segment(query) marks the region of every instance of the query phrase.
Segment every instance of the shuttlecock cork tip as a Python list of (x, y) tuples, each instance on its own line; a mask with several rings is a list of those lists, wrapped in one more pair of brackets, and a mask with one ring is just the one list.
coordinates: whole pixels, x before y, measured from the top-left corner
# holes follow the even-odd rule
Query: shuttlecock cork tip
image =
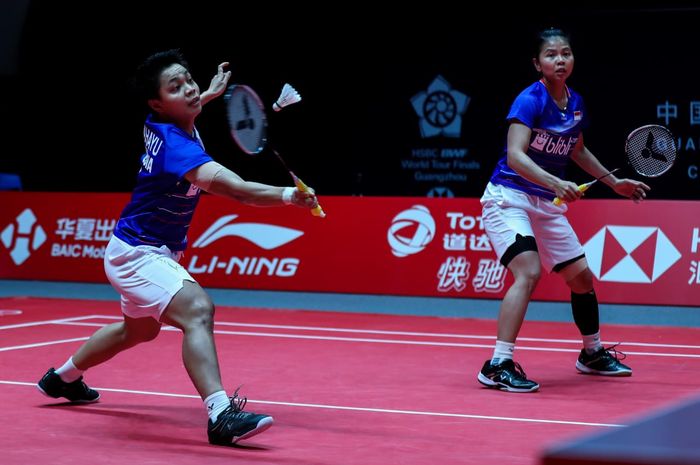
[(300, 101), (301, 97), (299, 93), (289, 84), (285, 83), (282, 90), (281, 94), (277, 100), (273, 105), (273, 110), (278, 111), (287, 106)]

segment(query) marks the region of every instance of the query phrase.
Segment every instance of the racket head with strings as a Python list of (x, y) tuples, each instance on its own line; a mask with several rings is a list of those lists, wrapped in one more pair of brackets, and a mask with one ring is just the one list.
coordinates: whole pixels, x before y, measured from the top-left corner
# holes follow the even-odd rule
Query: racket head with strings
[(242, 151), (250, 155), (256, 155), (261, 153), (267, 144), (267, 118), (263, 103), (255, 91), (249, 86), (235, 84), (228, 87), (224, 95), (226, 106), (226, 110), (231, 136)]
[(660, 125), (647, 125), (637, 128), (628, 135), (625, 146), (625, 150), (630, 164), (637, 173), (643, 176), (652, 178), (660, 176), (670, 170), (676, 160), (676, 145), (672, 134), (668, 128)]
[[(228, 122), (231, 135), (241, 150), (250, 155), (260, 154), (264, 149), (267, 143), (267, 119), (265, 109), (262, 101), (253, 89), (245, 85), (235, 84), (228, 87), (224, 95)], [(287, 166), (285, 162), (276, 150), (271, 150), (276, 156), (291, 176), (297, 188), (302, 191), (309, 192), (310, 190)], [(315, 216), (324, 217), (327, 216), (319, 204), (318, 205), (310, 211)]]

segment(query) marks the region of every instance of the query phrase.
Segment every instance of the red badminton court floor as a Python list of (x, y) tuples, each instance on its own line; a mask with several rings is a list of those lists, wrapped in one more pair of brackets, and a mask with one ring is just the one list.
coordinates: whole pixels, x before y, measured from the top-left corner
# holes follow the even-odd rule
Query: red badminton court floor
[(233, 447), (209, 446), (206, 440), (206, 414), (180, 360), (181, 333), (166, 328), (155, 341), (137, 347), (86, 373), (86, 382), (103, 393), (99, 404), (74, 406), (41, 396), (34, 386), (48, 367), (61, 365), (98, 327), (119, 320), (118, 302), (54, 299), (0, 298), (0, 402), (2, 406), (1, 462), (6, 465), (43, 463), (60, 464), (307, 464), (536, 464), (543, 450), (563, 440), (591, 432), (620, 427), (652, 411), (700, 392), (700, 328), (605, 325), (602, 334), (606, 343), (619, 343), (635, 373), (631, 378), (614, 379), (577, 374), (574, 365), (581, 343), (572, 323), (525, 322), (515, 357), (541, 386), (540, 393), (514, 394), (481, 388), (475, 377), (485, 359), (491, 356), (496, 322), (488, 320), (217, 307), (216, 336), (224, 382), (230, 392), (242, 383), (249, 410), (271, 414), (276, 419), (273, 429)]

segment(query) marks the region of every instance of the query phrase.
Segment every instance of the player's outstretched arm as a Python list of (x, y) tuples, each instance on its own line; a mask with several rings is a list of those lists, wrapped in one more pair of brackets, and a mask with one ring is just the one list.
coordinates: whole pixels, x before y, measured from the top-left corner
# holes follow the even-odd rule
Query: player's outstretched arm
[(250, 205), (261, 206), (277, 206), (291, 204), (304, 208), (313, 209), (319, 204), (312, 189), (306, 192), (293, 187), (287, 187), (273, 186), (255, 182), (245, 181), (237, 174), (216, 162), (212, 161), (204, 164), (188, 172), (185, 177), (188, 181), (206, 192), (230, 198)]

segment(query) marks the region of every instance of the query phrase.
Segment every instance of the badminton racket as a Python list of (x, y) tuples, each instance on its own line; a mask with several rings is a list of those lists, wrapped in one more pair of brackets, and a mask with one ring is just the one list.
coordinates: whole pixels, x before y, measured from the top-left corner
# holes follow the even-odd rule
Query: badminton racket
[[(668, 128), (658, 125), (646, 125), (633, 130), (626, 138), (625, 151), (629, 165), (641, 176), (652, 178), (660, 176), (670, 170), (676, 161), (676, 145), (672, 134)], [(580, 185), (577, 188), (583, 193), (596, 182), (618, 170), (619, 167), (594, 180)], [(557, 197), (552, 201), (556, 205), (561, 205), (564, 201)]]
[[(264, 105), (262, 101), (254, 90), (250, 86), (236, 84), (229, 86), (225, 94), (226, 110), (231, 136), (244, 153), (251, 155), (261, 154), (267, 145), (267, 119)], [(275, 150), (271, 150), (289, 173), (297, 189), (304, 192), (311, 192), (310, 188), (289, 168), (279, 153)], [(278, 109), (291, 103), (294, 96), (289, 96), (286, 100), (281, 97), (275, 104)], [(311, 210), (311, 214), (322, 218), (326, 216), (320, 204)], [(285, 87), (288, 93), (290, 88)]]

